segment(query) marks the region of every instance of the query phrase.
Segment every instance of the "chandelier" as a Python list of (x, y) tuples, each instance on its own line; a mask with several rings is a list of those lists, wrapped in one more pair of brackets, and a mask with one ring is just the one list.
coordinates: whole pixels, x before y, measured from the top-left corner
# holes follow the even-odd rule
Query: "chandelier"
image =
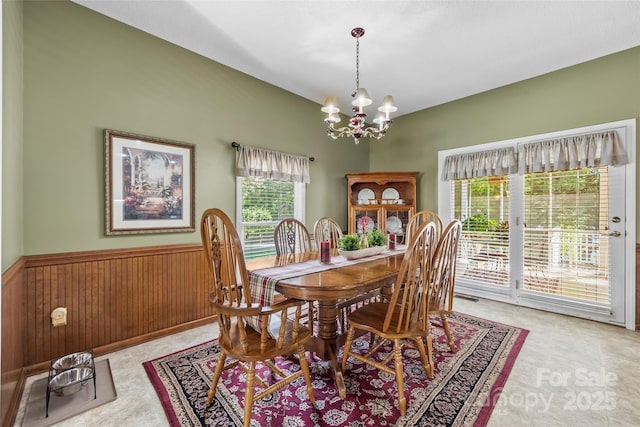
[(365, 29), (357, 27), (352, 30), (351, 34), (356, 40), (356, 89), (351, 95), (353, 99), (351, 103), (353, 115), (349, 120), (348, 126), (336, 128), (335, 124), (341, 121), (339, 114), (340, 110), (337, 105), (335, 97), (331, 96), (328, 97), (320, 110), (328, 114), (324, 120), (328, 127), (327, 135), (335, 139), (342, 137), (353, 137), (356, 144), (358, 144), (360, 138), (371, 137), (369, 138), (381, 139), (385, 134), (392, 122), (388, 114), (397, 110), (392, 96), (388, 95), (384, 97), (382, 104), (378, 109), (380, 113), (375, 117), (373, 121), (377, 126), (369, 126), (366, 122), (367, 115), (363, 112), (363, 107), (371, 105), (373, 101), (369, 96), (366, 89), (359, 86), (359, 40), (365, 33)]

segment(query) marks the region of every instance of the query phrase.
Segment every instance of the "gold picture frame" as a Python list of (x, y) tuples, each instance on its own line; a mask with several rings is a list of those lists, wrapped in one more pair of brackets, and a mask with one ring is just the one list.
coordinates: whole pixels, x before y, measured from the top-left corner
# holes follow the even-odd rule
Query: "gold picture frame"
[(195, 145), (181, 142), (113, 130), (105, 129), (105, 235), (118, 235), (179, 232), (195, 232), (194, 202), (195, 198)]

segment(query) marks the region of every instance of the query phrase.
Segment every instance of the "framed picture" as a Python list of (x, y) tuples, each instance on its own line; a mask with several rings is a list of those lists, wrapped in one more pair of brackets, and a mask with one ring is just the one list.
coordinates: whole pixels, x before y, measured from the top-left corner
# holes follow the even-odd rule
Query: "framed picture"
[(106, 195), (105, 210), (105, 235), (181, 232), (195, 232), (194, 219), (194, 145), (186, 143), (110, 130), (105, 130), (105, 190)]

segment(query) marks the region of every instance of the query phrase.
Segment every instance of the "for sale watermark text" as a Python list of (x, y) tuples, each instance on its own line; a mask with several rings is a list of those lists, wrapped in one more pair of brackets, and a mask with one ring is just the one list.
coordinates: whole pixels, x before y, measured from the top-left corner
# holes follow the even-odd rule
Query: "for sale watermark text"
[(616, 394), (614, 390), (617, 385), (619, 378), (615, 373), (602, 368), (595, 370), (580, 368), (573, 370), (562, 371), (549, 368), (537, 368), (534, 386), (538, 389), (515, 392), (503, 392), (495, 403), (494, 413), (505, 414), (511, 409), (515, 409), (540, 413), (548, 412), (552, 406), (565, 411), (608, 411), (616, 409)]

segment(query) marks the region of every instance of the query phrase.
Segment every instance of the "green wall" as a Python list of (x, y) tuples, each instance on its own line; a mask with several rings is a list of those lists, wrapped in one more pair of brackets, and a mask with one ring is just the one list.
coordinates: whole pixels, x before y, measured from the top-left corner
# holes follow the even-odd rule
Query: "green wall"
[(421, 172), (418, 189), (419, 209), (437, 210), (438, 151), (443, 150), (615, 121), (640, 117), (640, 47), (628, 50), (514, 84), (455, 101), (398, 118), (383, 143), (372, 144), (370, 154), (371, 171), (385, 171), (400, 170)]
[(23, 1), (2, 1), (3, 57), (3, 67), (2, 74), (3, 78), (2, 137), (2, 272), (22, 256), (23, 250), (23, 132), (22, 128), (23, 116), (23, 57), (22, 53), (23, 37)]
[[(4, 7), (3, 210), (3, 271), (22, 255), (199, 242), (199, 233), (104, 237), (104, 198), (103, 129), (108, 128), (196, 144), (196, 221), (203, 210), (214, 205), (235, 216), (234, 152), (230, 141), (315, 157), (307, 194), (307, 226), (323, 215), (335, 217), (346, 227), (346, 200), (344, 173), (363, 171), (419, 171), (419, 209), (437, 209), (437, 151), (640, 116), (640, 47), (398, 118), (385, 140), (357, 146), (345, 140), (334, 141), (326, 137), (319, 105), (243, 74), (68, 1), (4, 2)], [(19, 23), (24, 12), (24, 29)]]
[(200, 242), (199, 232), (140, 236), (104, 236), (104, 196), (103, 129), (113, 129), (196, 144), (196, 224), (202, 211), (209, 207), (220, 207), (235, 219), (235, 152), (229, 145), (233, 142), (315, 157), (311, 167), (311, 184), (307, 186), (306, 221), (310, 228), (317, 218), (326, 215), (334, 217), (346, 227), (346, 173), (369, 170), (368, 145), (328, 139), (319, 105), (217, 63), (80, 6), (66, 1), (28, 1), (24, 7), (24, 255)]

